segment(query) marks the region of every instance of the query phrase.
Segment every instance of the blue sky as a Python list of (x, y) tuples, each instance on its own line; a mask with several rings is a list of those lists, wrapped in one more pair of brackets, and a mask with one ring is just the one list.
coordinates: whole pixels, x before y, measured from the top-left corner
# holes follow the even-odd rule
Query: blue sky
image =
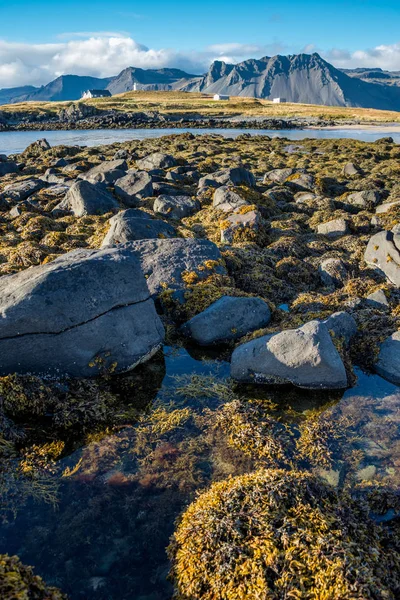
[(338, 66), (377, 66), (400, 70), (400, 0), (362, 0), (326, 2), (313, 0), (272, 2), (255, 0), (251, 2), (218, 0), (197, 2), (166, 1), (136, 2), (124, 0), (66, 0), (59, 2), (48, 0), (0, 0), (0, 87), (27, 82), (37, 84), (64, 72), (105, 76), (115, 73), (132, 60), (142, 67), (177, 66), (197, 72), (204, 70), (215, 57), (235, 62), (250, 57), (315, 50)]

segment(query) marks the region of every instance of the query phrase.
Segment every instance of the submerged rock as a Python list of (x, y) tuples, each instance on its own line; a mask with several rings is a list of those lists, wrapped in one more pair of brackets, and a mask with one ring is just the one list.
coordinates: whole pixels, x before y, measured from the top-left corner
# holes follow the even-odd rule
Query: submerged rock
[(291, 383), (298, 387), (310, 389), (342, 389), (348, 386), (346, 371), (341, 358), (332, 341), (327, 325), (317, 321), (312, 321), (296, 329), (288, 330), (258, 338), (242, 345), (234, 350), (231, 361), (231, 375), (236, 381), (272, 384), (280, 384)]
[(64, 375), (83, 377), (95, 375), (108, 368), (118, 372), (127, 371), (151, 357), (159, 348), (163, 340), (164, 332), (150, 295), (137, 257), (128, 247), (97, 250), (77, 250), (66, 254), (50, 263), (31, 268), (11, 276), (0, 278), (0, 373), (4, 375), (13, 372), (55, 376)]
[(248, 333), (266, 326), (269, 322), (271, 318), (271, 312), (267, 303), (259, 298), (252, 298), (223, 296), (204, 311), (194, 317), (182, 326), (182, 332), (199, 344), (205, 346), (225, 342), (231, 340), (238, 339)]
[(128, 209), (120, 212), (109, 220), (110, 228), (102, 243), (102, 247), (109, 246), (113, 246), (131, 241), (147, 239), (155, 239), (176, 237), (176, 231), (170, 224), (161, 220), (153, 219), (146, 213), (137, 209)]

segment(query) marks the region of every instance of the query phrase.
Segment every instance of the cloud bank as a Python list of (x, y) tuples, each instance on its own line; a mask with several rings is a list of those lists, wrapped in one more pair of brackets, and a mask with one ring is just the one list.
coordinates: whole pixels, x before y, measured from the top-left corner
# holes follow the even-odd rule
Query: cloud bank
[[(174, 49), (153, 49), (139, 43), (127, 35), (113, 32), (83, 32), (76, 34), (63, 34), (57, 43), (45, 44), (23, 44), (0, 40), (0, 88), (24, 85), (42, 85), (63, 74), (89, 75), (99, 77), (106, 77), (115, 75), (128, 66), (147, 68), (176, 67), (195, 74), (204, 72), (213, 60), (217, 59), (235, 63), (245, 59), (297, 51), (280, 42), (263, 45), (234, 43), (214, 44), (201, 51), (190, 51), (184, 52)], [(392, 45), (381, 45), (374, 48), (352, 52), (340, 49), (332, 49), (325, 52), (309, 44), (303, 50), (310, 52), (317, 51), (336, 66), (346, 68), (361, 66), (376, 67), (392, 70), (400, 70), (400, 42)]]

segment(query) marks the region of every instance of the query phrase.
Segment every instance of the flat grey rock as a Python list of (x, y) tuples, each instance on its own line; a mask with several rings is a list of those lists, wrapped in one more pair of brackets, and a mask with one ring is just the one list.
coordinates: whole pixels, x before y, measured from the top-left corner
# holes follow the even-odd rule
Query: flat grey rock
[(338, 238), (349, 233), (349, 229), (347, 220), (339, 218), (318, 225), (317, 230), (318, 234), (324, 235), (329, 238), (332, 239)]
[(371, 237), (364, 255), (364, 259), (368, 265), (384, 274), (396, 287), (400, 287), (400, 241), (398, 241), (399, 234), (388, 231), (382, 231)]
[(287, 179), (289, 177), (295, 173), (295, 169), (291, 168), (284, 168), (282, 169), (275, 169), (270, 171), (265, 174), (264, 179), (264, 183), (268, 183), (272, 182), (280, 184), (283, 184)]
[(333, 343), (327, 327), (324, 323), (312, 321), (299, 328), (261, 337), (246, 343), (236, 348), (232, 355), (231, 364), (231, 376), (235, 381), (271, 384), (281, 384), (290, 383), (300, 388), (313, 389), (342, 389), (348, 386), (346, 371), (340, 356)]
[(152, 301), (137, 256), (127, 247), (98, 250), (77, 250), (66, 254), (48, 264), (30, 268), (18, 273), (0, 278), (0, 373), (4, 374), (12, 372), (57, 376), (65, 374), (73, 376), (89, 376), (98, 374), (105, 367), (112, 367), (118, 372), (129, 370), (155, 353), (162, 343), (164, 332)]
[(400, 200), (395, 200), (397, 201), (391, 201), (385, 202), (377, 207), (376, 210), (376, 214), (383, 214), (387, 212), (393, 208), (398, 207), (400, 208)]
[(130, 207), (137, 206), (142, 199), (153, 196), (153, 189), (152, 178), (146, 171), (130, 170), (127, 174), (115, 181), (114, 189), (117, 197), (124, 202), (124, 204)]
[(360, 208), (371, 208), (376, 206), (380, 201), (380, 194), (376, 191), (369, 190), (363, 191), (355, 192), (347, 196), (344, 202), (353, 206)]
[(176, 196), (160, 195), (155, 201), (153, 207), (154, 212), (163, 216), (164, 218), (178, 220), (191, 216), (200, 210), (201, 206), (199, 201), (189, 196)]
[(102, 243), (102, 247), (109, 246), (114, 246), (132, 241), (147, 239), (159, 239), (176, 237), (176, 231), (170, 224), (160, 220), (151, 218), (145, 213), (136, 209), (128, 209), (119, 213), (110, 219), (110, 228), (105, 237)]
[[(198, 280), (207, 278), (211, 273), (226, 274), (226, 270), (222, 263), (222, 256), (217, 246), (209, 240), (188, 238), (176, 238), (172, 239), (146, 240), (131, 242), (127, 245), (139, 259), (144, 274), (147, 280), (147, 284), (151, 294), (155, 297), (166, 288), (177, 290), (183, 290), (188, 287), (182, 277), (184, 272), (197, 274)], [(216, 263), (211, 270), (207, 268), (208, 260)]]
[(82, 179), (90, 181), (99, 182), (113, 183), (118, 177), (122, 177), (124, 173), (128, 170), (128, 165), (124, 159), (116, 159), (118, 160), (104, 161), (100, 163), (79, 177)]
[(248, 333), (266, 326), (269, 322), (271, 318), (271, 313), (269, 307), (266, 302), (259, 298), (252, 298), (223, 296), (204, 311), (194, 317), (182, 326), (182, 331), (186, 336), (191, 337), (198, 345), (206, 346), (238, 339)]
[(378, 361), (375, 365), (375, 371), (382, 377), (388, 381), (397, 385), (400, 385), (400, 331), (397, 331), (386, 339), (381, 345), (378, 357)]
[(55, 210), (64, 210), (71, 211), (75, 216), (79, 217), (89, 215), (100, 215), (117, 210), (119, 206), (117, 201), (107, 189), (101, 184), (96, 184), (85, 180), (81, 180), (73, 184), (67, 193), (63, 201), (57, 206)]
[(229, 185), (234, 186), (244, 185), (250, 187), (254, 187), (256, 182), (253, 173), (242, 167), (234, 167), (225, 169), (206, 175), (199, 180), (199, 188), (210, 187), (216, 187)]
[(343, 170), (343, 175), (349, 177), (353, 177), (358, 176), (362, 174), (362, 171), (360, 167), (354, 163), (350, 162), (344, 165)]
[(227, 186), (221, 186), (215, 190), (213, 197), (213, 207), (224, 212), (231, 212), (245, 205), (250, 203), (242, 197), (235, 189)]
[(147, 170), (172, 168), (177, 164), (176, 159), (172, 156), (164, 153), (156, 152), (136, 161), (136, 164), (139, 169)]

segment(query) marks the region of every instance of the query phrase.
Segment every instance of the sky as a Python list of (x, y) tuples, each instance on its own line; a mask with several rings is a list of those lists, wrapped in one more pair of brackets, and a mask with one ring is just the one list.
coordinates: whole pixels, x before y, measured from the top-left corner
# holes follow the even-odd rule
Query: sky
[(205, 72), (214, 59), (235, 63), (249, 58), (306, 52), (318, 52), (336, 67), (349, 68), (364, 66), (400, 71), (400, 0), (280, 0), (254, 0), (248, 2), (233, 0), (172, 1), (96, 0), (0, 0), (0, 88), (24, 85), (44, 85), (62, 73), (103, 77), (115, 75), (128, 66), (147, 68), (176, 67), (195, 74)]

